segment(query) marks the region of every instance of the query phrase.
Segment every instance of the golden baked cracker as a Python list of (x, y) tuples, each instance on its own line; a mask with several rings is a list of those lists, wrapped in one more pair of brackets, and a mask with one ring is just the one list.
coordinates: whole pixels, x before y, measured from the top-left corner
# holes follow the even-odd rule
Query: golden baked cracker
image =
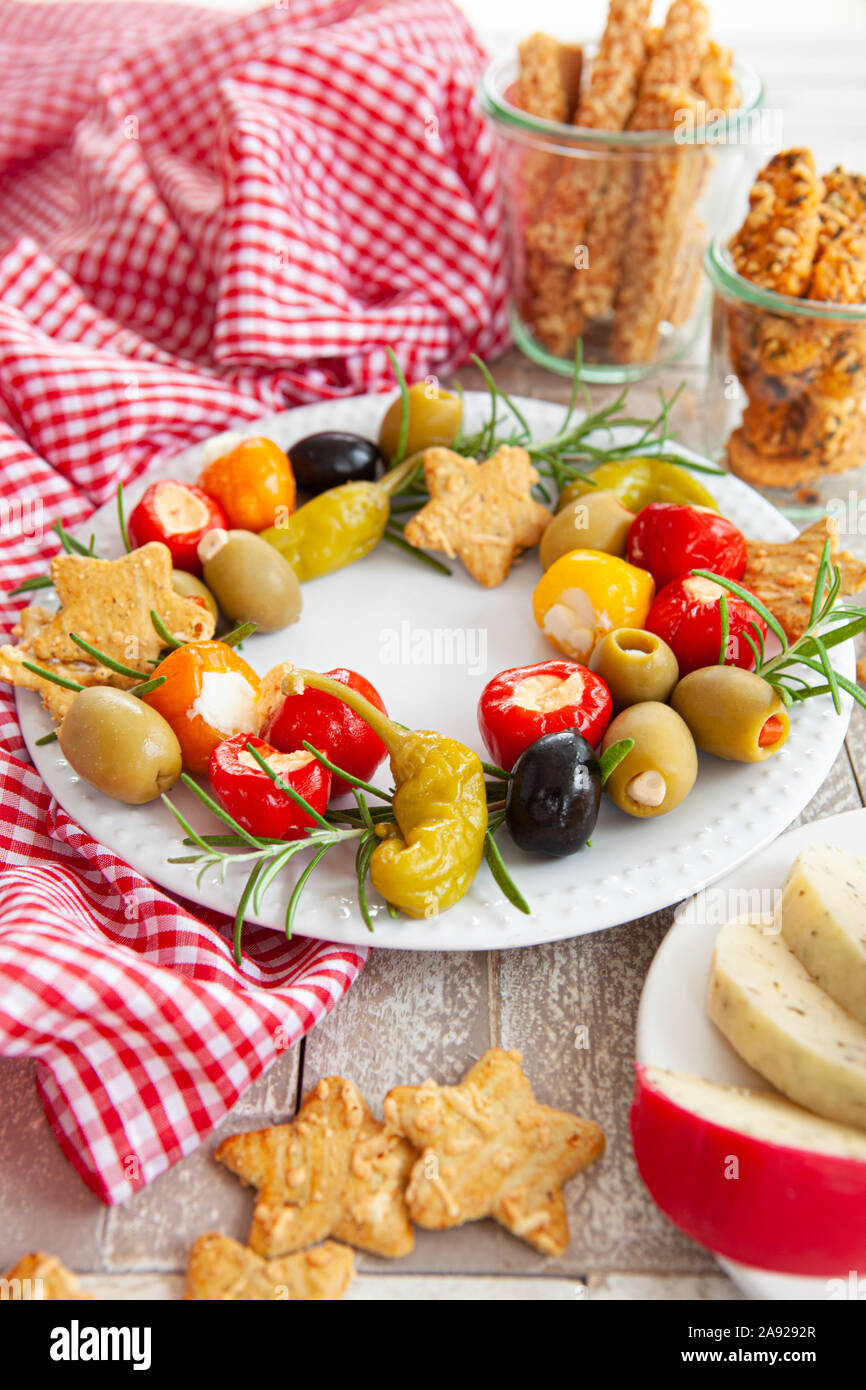
[(758, 322), (756, 331), (758, 358), (762, 370), (769, 375), (783, 378), (793, 375), (798, 380), (792, 384), (791, 394), (797, 394), (819, 369), (825, 348), (826, 330), (819, 321), (804, 318), (787, 318), (781, 315), (766, 313), (757, 315)]
[(345, 1246), (329, 1241), (298, 1253), (268, 1261), (229, 1237), (213, 1232), (198, 1237), (190, 1252), (184, 1297), (188, 1301), (334, 1301), (343, 1296), (353, 1276), (354, 1260), (351, 1250)]
[(40, 1252), (26, 1254), (13, 1268), (3, 1274), (5, 1297), (8, 1301), (95, 1301), (92, 1295), (83, 1291), (78, 1283), (77, 1276), (67, 1269), (57, 1257)]
[(791, 454), (797, 447), (804, 420), (804, 407), (801, 401), (776, 400), (750, 396), (748, 404), (743, 413), (742, 427), (744, 436), (750, 446), (762, 455), (778, 456)]
[[(658, 154), (640, 173), (629, 227), (627, 251), (623, 258), (623, 272), (616, 298), (610, 352), (617, 362), (650, 361), (654, 355), (659, 324), (665, 319), (671, 302), (671, 289), (678, 249), (703, 175), (706, 153), (701, 148), (679, 145)], [(689, 88), (673, 85), (656, 87), (642, 104), (640, 120), (648, 123), (640, 128), (673, 130), (688, 111), (697, 125), (706, 121), (707, 105)]]
[(703, 280), (702, 252), (706, 235), (705, 225), (698, 218), (694, 218), (690, 228), (682, 239), (672, 279), (667, 316), (670, 322), (677, 327), (687, 323), (691, 317), (699, 298)]
[(862, 219), (866, 213), (866, 176), (850, 174), (839, 165), (824, 176), (825, 195), (819, 209), (818, 252), (819, 256), (830, 241), (853, 222)]
[(747, 539), (747, 565), (741, 583), (767, 606), (778, 620), (789, 641), (794, 641), (808, 625), (816, 577), (825, 543), (830, 539), (832, 562), (841, 570), (843, 594), (854, 595), (866, 588), (866, 565), (848, 552), (839, 550), (838, 525), (829, 517), (824, 517), (792, 540), (778, 543)]
[(733, 69), (733, 56), (730, 50), (710, 38), (701, 60), (694, 84), (697, 93), (706, 99), (712, 109), (718, 111), (732, 111), (741, 105), (741, 95)]
[(486, 588), (502, 584), (519, 552), (537, 544), (552, 514), (532, 498), (530, 488), (539, 478), (525, 449), (502, 445), (488, 460), (478, 463), (441, 446), (426, 450), (423, 461), (425, 476), (431, 499), (406, 525), (404, 534), (412, 546), (444, 552), (450, 558), (459, 557), (471, 575)]
[(750, 209), (743, 224), (729, 244), (736, 269), (742, 276), (763, 287), (796, 297), (801, 296), (809, 284), (818, 241), (820, 207), (824, 194), (824, 184), (815, 171), (814, 157), (807, 148), (795, 148), (776, 154), (760, 172), (750, 192)]
[(814, 379), (814, 389), (822, 395), (843, 398), (855, 393), (866, 400), (866, 326), (854, 326), (828, 330), (824, 342), (820, 369)]
[(830, 240), (817, 260), (805, 296), (818, 301), (842, 304), (861, 304), (866, 302), (866, 215), (851, 224)]
[(167, 546), (153, 541), (113, 561), (62, 553), (52, 558), (50, 573), (61, 606), (59, 612), (35, 631), (22, 646), (37, 663), (49, 660), (72, 663), (81, 659), (82, 651), (67, 635), (72, 631), (115, 659), (146, 670), (146, 661), (158, 658), (163, 645), (149, 614), (154, 608), (169, 631), (183, 641), (202, 641), (212, 637), (216, 623), (211, 613), (194, 600), (177, 595), (171, 584), (172, 560)]
[[(512, 103), (528, 114), (537, 118), (563, 123), (568, 122), (578, 102), (583, 58), (582, 47), (564, 44), (544, 33), (536, 33), (519, 45), (519, 73), (511, 95)], [(559, 169), (561, 161), (554, 155), (527, 148), (522, 152), (520, 172), (523, 185), (522, 198), (526, 215), (532, 216), (545, 197)]]
[(512, 104), (531, 115), (539, 118), (563, 123), (568, 122), (578, 103), (583, 57), (583, 51), (579, 45), (565, 44), (542, 32), (537, 32), (519, 44), (519, 72), (511, 97)]
[(331, 1236), (383, 1257), (398, 1258), (412, 1251), (414, 1241), (403, 1194), (414, 1156), (409, 1145), (374, 1119), (357, 1087), (343, 1078), (331, 1077), (321, 1081), (305, 1101), (292, 1123), (236, 1135), (222, 1142), (214, 1157), (258, 1191), (249, 1238), (250, 1247), (259, 1254), (273, 1256), (294, 1251)]
[(696, 80), (708, 48), (709, 13), (701, 0), (674, 0), (667, 12), (664, 25), (654, 45), (641, 78), (637, 105), (639, 110), (642, 99), (656, 88), (669, 85), (692, 86)]
[[(623, 130), (634, 106), (640, 74), (644, 61), (645, 28), (652, 0), (611, 0), (607, 22), (585, 91), (581, 96), (574, 118), (575, 125), (603, 130)], [(553, 264), (569, 269), (573, 267), (576, 248), (583, 244), (591, 199), (604, 173), (599, 161), (576, 158), (565, 161), (563, 171), (556, 180), (539, 219), (527, 230), (527, 243), (532, 249), (542, 252)]]
[(795, 451), (773, 454), (760, 452), (750, 441), (741, 425), (731, 433), (726, 446), (728, 463), (732, 472), (744, 481), (757, 488), (773, 488), (788, 489), (814, 481), (815, 467), (812, 461), (804, 459), (800, 453)]
[(567, 1249), (569, 1234), (562, 1184), (602, 1154), (605, 1140), (599, 1125), (537, 1103), (521, 1066), (520, 1052), (489, 1049), (470, 1069), (459, 1086), (441, 1086), (430, 1080), (419, 1086), (397, 1086), (387, 1094), (384, 1110), (386, 1121), (422, 1151), (413, 1168), (406, 1196), (413, 1221), (424, 1228), (443, 1229), (491, 1216), (544, 1254), (559, 1255)]
[[(21, 688), (34, 690), (41, 695), (43, 706), (58, 723), (64, 718), (76, 692), (56, 684), (26, 669), (22, 662), (32, 659), (21, 646), (5, 645), (0, 648), (0, 680)], [(112, 685), (122, 689), (128, 689), (134, 682), (100, 665), (84, 662), (70, 663), (47, 660), (35, 663), (63, 679), (74, 681), (81, 686)]]

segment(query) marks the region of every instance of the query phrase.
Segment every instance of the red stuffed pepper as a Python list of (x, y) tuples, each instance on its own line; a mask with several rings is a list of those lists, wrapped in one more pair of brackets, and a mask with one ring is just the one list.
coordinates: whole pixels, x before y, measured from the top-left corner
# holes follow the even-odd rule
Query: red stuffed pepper
[(750, 669), (754, 666), (754, 655), (746, 636), (760, 649), (757, 629), (765, 638), (767, 631), (766, 623), (745, 600), (705, 578), (689, 575), (667, 584), (658, 594), (649, 612), (645, 627), (660, 637), (671, 647), (678, 662), (680, 678), (699, 668), (719, 664), (722, 636), (721, 598), (726, 597), (728, 613), (728, 636), (724, 663)]
[(220, 804), (248, 831), (258, 837), (293, 840), (303, 837), (315, 822), (258, 764), (248, 749), (249, 744), (262, 756), (277, 775), (322, 815), (327, 806), (331, 788), (331, 773), (305, 749), (282, 753), (263, 740), (250, 734), (241, 733), (224, 740), (212, 752), (209, 767), (209, 782)]
[[(307, 687), (301, 693), (283, 697), (263, 725), (261, 733), (275, 748), (287, 751), (301, 747), (305, 739), (338, 766), (362, 781), (369, 781), (387, 755), (386, 747), (365, 721), (345, 704), (329, 694)], [(323, 673), (358, 692), (386, 715), (387, 711), (379, 693), (362, 675), (343, 667)], [(350, 791), (350, 786), (341, 778), (333, 777), (331, 795), (335, 797)]]
[(151, 484), (127, 519), (129, 536), (137, 547), (156, 540), (165, 544), (170, 550), (174, 567), (197, 575), (201, 574), (202, 566), (197, 553), (198, 543), (210, 529), (228, 527), (226, 516), (220, 504), (197, 486), (171, 479), (165, 479)]
[(486, 685), (478, 703), (478, 727), (486, 748), (495, 763), (509, 772), (526, 748), (544, 735), (576, 728), (593, 748), (600, 744), (612, 715), (612, 700), (607, 686), (601, 678), (580, 663), (563, 659), (544, 662), (502, 671)]
[(731, 521), (708, 508), (670, 503), (652, 503), (641, 510), (629, 529), (627, 551), (628, 562), (648, 570), (653, 576), (659, 588), (697, 568), (709, 570), (724, 577), (739, 580), (745, 571), (747, 560), (745, 537)]

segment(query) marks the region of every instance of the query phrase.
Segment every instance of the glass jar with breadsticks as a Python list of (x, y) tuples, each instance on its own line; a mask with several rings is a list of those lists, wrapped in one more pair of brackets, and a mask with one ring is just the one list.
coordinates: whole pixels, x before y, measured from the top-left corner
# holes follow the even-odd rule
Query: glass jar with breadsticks
[(751, 191), (746, 218), (732, 239), (717, 238), (706, 254), (706, 268), (714, 290), (713, 337), (705, 407), (709, 450), (748, 483), (768, 492), (775, 503), (802, 520), (830, 509), (848, 535), (859, 534), (866, 546), (866, 517), (850, 506), (866, 480), (866, 177), (836, 167), (821, 176), (810, 149), (796, 148), (777, 153), (761, 170)]
[(481, 80), (481, 102), (498, 136), (505, 208), (510, 225), (512, 253), (512, 326), (516, 342), (533, 361), (570, 376), (580, 340), (585, 379), (618, 383), (633, 380), (682, 355), (698, 335), (707, 298), (700, 261), (709, 237), (743, 188), (745, 147), (760, 117), (761, 84), (758, 77), (709, 36), (709, 15), (700, 0), (673, 0), (661, 28), (649, 26), (651, 0), (612, 0), (604, 32), (598, 45), (576, 46), (537, 32), (520, 45), (518, 58), (494, 61)]

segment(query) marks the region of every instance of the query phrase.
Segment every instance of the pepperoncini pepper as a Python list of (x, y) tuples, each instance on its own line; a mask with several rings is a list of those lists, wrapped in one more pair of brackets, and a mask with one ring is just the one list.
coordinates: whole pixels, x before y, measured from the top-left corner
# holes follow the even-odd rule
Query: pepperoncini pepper
[(718, 504), (711, 494), (686, 468), (649, 456), (625, 459), (601, 464), (587, 474), (591, 482), (577, 479), (565, 487), (559, 497), (557, 512), (574, 499), (598, 488), (613, 491), (627, 508), (636, 513), (651, 503), (666, 502), (704, 506), (718, 512)]
[(262, 532), (262, 536), (284, 556), (302, 583), (346, 566), (364, 557), (381, 539), (390, 516), (390, 495), (418, 468), (419, 458), (415, 455), (387, 473), (378, 482), (354, 481), (327, 490), (314, 497), (285, 518), (283, 522)]
[(337, 697), (358, 713), (386, 745), (396, 790), (393, 803), (394, 823), (370, 857), (370, 874), (373, 887), (389, 902), (412, 918), (432, 917), (452, 906), (467, 892), (481, 864), (488, 819), (483, 769), (478, 755), (460, 742), (432, 731), (408, 731), (391, 720), (355, 690), (331, 678), (300, 669), (288, 677), (284, 685), (286, 693), (297, 693), (299, 681)]

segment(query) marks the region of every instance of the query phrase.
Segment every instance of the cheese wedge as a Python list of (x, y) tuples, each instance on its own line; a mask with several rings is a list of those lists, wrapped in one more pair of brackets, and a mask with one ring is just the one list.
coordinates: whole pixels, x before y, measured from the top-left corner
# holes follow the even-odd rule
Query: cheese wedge
[(866, 1028), (834, 1001), (811, 976), (767, 918), (740, 918), (725, 924), (717, 938), (710, 975), (708, 1007), (711, 1019), (745, 1061), (792, 1100), (826, 1118), (866, 1129)]
[(806, 849), (794, 863), (783, 892), (782, 903), (782, 933), (789, 946), (809, 972), (834, 999), (862, 1023), (866, 1025), (866, 861), (831, 845), (815, 844)]
[[(866, 1164), (866, 1133), (858, 1128), (836, 1124), (813, 1114), (776, 1093), (720, 1084), (688, 1074), (676, 1073), (657, 1068), (646, 1068), (645, 1079), (673, 1103), (697, 1117), (730, 1132), (734, 1132), (775, 1145), (804, 1152), (857, 1160)], [(863, 1175), (866, 1188), (866, 1165)]]

